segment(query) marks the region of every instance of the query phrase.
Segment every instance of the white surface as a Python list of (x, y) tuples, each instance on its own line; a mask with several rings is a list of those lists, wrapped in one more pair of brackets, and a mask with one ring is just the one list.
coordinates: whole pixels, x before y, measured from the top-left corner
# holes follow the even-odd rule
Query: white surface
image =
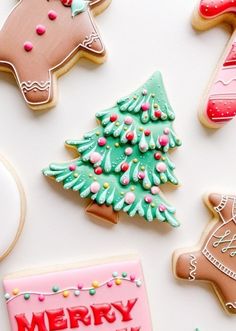
[(21, 222), (21, 198), (19, 190), (17, 184), (13, 175), (8, 167), (4, 164), (0, 157), (0, 220), (0, 259), (12, 245), (19, 230)]
[[(13, 79), (8, 74), (0, 74), (1, 117), (0, 132), (0, 151), (14, 163), (24, 184), (28, 202), (28, 212), (24, 231), (14, 251), (0, 266), (0, 276), (29, 267), (71, 262), (98, 256), (139, 252), (142, 259), (150, 300), (154, 331), (191, 331), (198, 327), (203, 331), (222, 330), (235, 331), (235, 317), (228, 317), (223, 311), (217, 299), (207, 285), (188, 284), (174, 280), (171, 270), (171, 256), (174, 249), (195, 244), (198, 240), (210, 217), (201, 200), (201, 196), (205, 191), (215, 187), (231, 193), (236, 192), (235, 154), (236, 136), (235, 132), (236, 120), (232, 122), (219, 131), (208, 131), (199, 124), (197, 117), (197, 109), (212, 72), (229, 37), (228, 33), (221, 28), (198, 34), (191, 29), (190, 19), (194, 6), (194, 0), (176, 0), (169, 1), (151, 0), (113, 0), (111, 7), (97, 18), (103, 37), (109, 51), (109, 58), (106, 64), (98, 66), (83, 61), (59, 80), (59, 100), (57, 108), (47, 113), (38, 115), (27, 109)], [(167, 200), (177, 207), (177, 215), (183, 225), (176, 231), (157, 223), (147, 224), (141, 220), (135, 221), (122, 214), (120, 224), (114, 227), (89, 219), (83, 212), (87, 201), (82, 200), (74, 193), (65, 191), (58, 185), (50, 183), (41, 175), (40, 170), (52, 161), (64, 161), (73, 156), (64, 149), (63, 142), (68, 138), (79, 138), (85, 132), (95, 127), (95, 112), (113, 105), (115, 100), (131, 92), (144, 82), (157, 68), (162, 71), (169, 98), (177, 115), (175, 127), (184, 145), (172, 154), (172, 160), (177, 164), (176, 174), (183, 184), (180, 188), (167, 194)], [(8, 331), (9, 327), (3, 298), (1, 299), (0, 326), (1, 331)], [(10, 8), (15, 4), (14, 0), (0, 2), (0, 19), (3, 20)]]

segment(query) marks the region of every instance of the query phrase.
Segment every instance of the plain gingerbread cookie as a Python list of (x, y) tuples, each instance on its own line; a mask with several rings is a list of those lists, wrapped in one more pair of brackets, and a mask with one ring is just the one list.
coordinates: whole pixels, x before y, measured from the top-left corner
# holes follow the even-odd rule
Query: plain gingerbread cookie
[(80, 57), (85, 57), (95, 62), (100, 63), (104, 62), (106, 54), (105, 48), (93, 19), (93, 15), (96, 15), (103, 11), (109, 4), (111, 0), (27, 0), (20, 0), (10, 13), (0, 32), (0, 69), (3, 71), (9, 71), (15, 76), (17, 83), (28, 106), (33, 109), (46, 109), (55, 105), (56, 101), (57, 77), (63, 74), (67, 71), (78, 61)]

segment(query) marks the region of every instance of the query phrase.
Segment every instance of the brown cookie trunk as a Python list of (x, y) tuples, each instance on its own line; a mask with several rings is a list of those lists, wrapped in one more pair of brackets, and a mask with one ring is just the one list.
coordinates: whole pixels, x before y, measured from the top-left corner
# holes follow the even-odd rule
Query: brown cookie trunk
[(101, 220), (104, 220), (117, 225), (119, 217), (117, 212), (115, 212), (111, 206), (101, 205), (96, 204), (98, 203), (93, 202), (91, 203), (90, 203), (86, 209), (86, 212), (91, 215)]

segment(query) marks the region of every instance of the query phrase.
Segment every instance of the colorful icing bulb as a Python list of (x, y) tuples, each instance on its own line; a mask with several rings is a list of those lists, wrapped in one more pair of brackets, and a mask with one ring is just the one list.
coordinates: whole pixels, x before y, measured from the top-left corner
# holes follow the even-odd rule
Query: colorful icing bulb
[[(70, 140), (65, 143), (70, 147), (74, 147), (78, 154), (78, 158), (69, 163), (59, 164), (51, 164), (47, 169), (43, 170), (44, 175), (54, 178), (57, 182), (62, 184), (65, 189), (69, 189), (79, 193), (82, 198), (90, 198), (92, 202), (87, 209), (88, 214), (117, 224), (119, 211), (125, 211), (131, 218), (138, 214), (149, 222), (156, 220), (167, 222), (175, 228), (180, 224), (175, 217), (175, 209), (168, 204), (160, 193), (162, 184), (169, 183), (177, 185), (178, 181), (174, 174), (174, 165), (170, 160), (168, 155), (170, 150), (181, 145), (180, 141), (177, 137), (172, 126), (175, 116), (167, 98), (160, 72), (156, 72), (144, 85), (133, 93), (117, 102), (113, 108), (96, 114), (100, 126), (91, 132), (87, 133), (82, 140)], [(160, 119), (154, 115), (157, 108), (161, 110), (163, 115)], [(74, 171), (71, 167), (74, 163)]]
[[(193, 248), (176, 251), (174, 255), (174, 272), (177, 278), (187, 280), (191, 282), (200, 281), (205, 281), (212, 284), (215, 291), (221, 303), (226, 311), (231, 314), (236, 314), (236, 227), (236, 196), (230, 195), (223, 195), (214, 193), (209, 195), (206, 201), (207, 206), (211, 209), (215, 217), (208, 226), (198, 246)], [(209, 310), (212, 308), (206, 303), (205, 309)]]
[[(89, 263), (90, 267), (82, 266), (77, 266), (72, 269), (67, 266), (61, 267), (59, 272), (57, 266), (48, 273), (42, 273), (42, 270), (37, 271), (33, 274), (8, 278), (4, 279), (5, 296), (4, 296), (9, 315), (10, 331), (50, 331), (63, 330), (67, 331), (72, 330), (137, 331), (150, 331), (152, 328), (147, 295), (141, 263), (137, 257), (127, 258), (119, 258), (119, 262), (110, 260), (103, 264), (94, 264)], [(49, 290), (52, 280), (64, 285), (60, 292), (50, 292)], [(17, 296), (12, 296), (10, 293), (16, 284), (21, 290)], [(79, 279), (83, 280), (85, 286), (78, 290), (75, 282)], [(113, 269), (118, 270), (118, 278), (111, 277)], [(95, 275), (99, 281), (91, 281)], [(132, 276), (137, 274), (137, 279)]]
[(233, 34), (224, 53), (217, 66), (217, 68), (210, 83), (204, 100), (200, 108), (200, 119), (205, 126), (212, 128), (219, 128), (234, 118), (236, 114), (236, 31), (235, 27), (236, 19), (236, 0), (201, 0), (193, 19), (193, 26), (199, 30), (205, 30), (222, 23), (227, 23), (233, 26)]
[(54, 106), (57, 101), (57, 77), (62, 74), (66, 73), (81, 55), (97, 63), (102, 63), (105, 61), (106, 51), (94, 21), (94, 15), (98, 14), (107, 8), (111, 0), (29, 0), (31, 1), (20, 0), (10, 13), (3, 26), (0, 32), (0, 70), (5, 71), (10, 71), (15, 77), (23, 97), (27, 105), (31, 108), (35, 110), (47, 109)]

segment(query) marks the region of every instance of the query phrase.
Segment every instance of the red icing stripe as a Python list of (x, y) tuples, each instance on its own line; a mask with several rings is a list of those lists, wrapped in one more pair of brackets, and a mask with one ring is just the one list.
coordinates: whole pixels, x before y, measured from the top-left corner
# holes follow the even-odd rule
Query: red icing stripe
[(230, 52), (224, 64), (224, 66), (235, 66), (236, 64), (236, 44), (233, 44)]
[(236, 100), (230, 99), (215, 100), (213, 99), (214, 100), (209, 100), (207, 107), (207, 116), (210, 121), (217, 123), (222, 123), (222, 124), (229, 121), (235, 117), (236, 115)]
[(201, 0), (199, 8), (200, 13), (203, 17), (208, 18), (215, 17), (223, 13), (227, 12), (231, 12), (235, 13), (236, 11), (236, 0)]

